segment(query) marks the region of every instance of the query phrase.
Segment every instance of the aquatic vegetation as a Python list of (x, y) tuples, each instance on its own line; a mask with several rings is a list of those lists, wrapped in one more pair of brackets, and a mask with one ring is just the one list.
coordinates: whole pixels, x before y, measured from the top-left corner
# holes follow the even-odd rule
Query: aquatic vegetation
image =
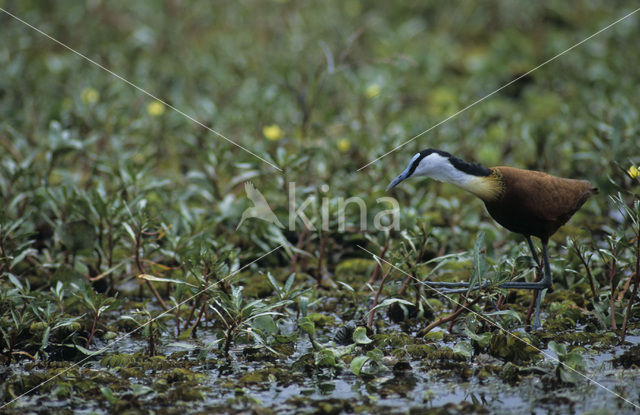
[[(638, 135), (640, 74), (630, 63), (637, 62), (638, 13), (531, 73), (523, 74), (628, 13), (631, 6), (595, 1), (528, 3), (379, 3), (330, 0), (326, 2), (230, 2), (212, 7), (203, 3), (71, 2), (62, 7), (31, 2), (8, 2), (3, 7), (156, 97), (152, 98), (0, 11), (0, 96), (0, 412), (173, 413), (370, 413), (631, 412), (639, 392), (640, 280), (640, 212)], [(533, 280), (540, 272), (526, 244), (492, 223), (473, 197), (437, 183), (414, 181), (391, 195), (384, 187), (411, 155), (427, 147), (441, 148), (483, 165), (510, 165), (589, 180), (601, 189), (549, 243), (554, 283), (542, 299), (543, 329), (528, 330), (535, 299), (530, 291), (498, 289), (505, 280)], [(245, 209), (252, 207), (244, 187), (249, 180), (284, 227), (253, 217), (238, 226)], [(440, 293), (425, 285), (427, 281), (482, 283), (483, 290)], [(429, 131), (448, 117), (519, 76), (518, 81)], [(397, 202), (397, 224), (387, 210), (389, 195)]]

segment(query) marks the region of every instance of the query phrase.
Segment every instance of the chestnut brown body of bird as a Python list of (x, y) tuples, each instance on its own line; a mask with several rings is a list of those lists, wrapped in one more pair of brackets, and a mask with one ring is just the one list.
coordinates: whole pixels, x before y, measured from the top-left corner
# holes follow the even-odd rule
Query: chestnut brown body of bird
[(563, 225), (567, 222), (580, 207), (588, 200), (591, 195), (598, 193), (598, 189), (593, 187), (586, 181), (556, 177), (546, 173), (503, 166), (491, 167), (491, 174), (499, 184), (501, 190), (494, 199), (483, 199), (487, 210), (494, 220), (512, 232), (539, 237), (544, 243)]

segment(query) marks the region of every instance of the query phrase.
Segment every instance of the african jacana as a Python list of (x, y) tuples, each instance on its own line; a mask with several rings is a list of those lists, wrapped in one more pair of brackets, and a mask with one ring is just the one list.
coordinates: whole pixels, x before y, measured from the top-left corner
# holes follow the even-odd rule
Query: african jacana
[[(536, 263), (540, 264), (530, 236), (538, 237), (541, 241), (544, 264), (543, 280), (536, 282), (524, 282), (512, 281), (501, 284), (502, 288), (538, 290), (534, 323), (533, 327), (537, 329), (540, 325), (539, 317), (541, 296), (539, 291), (551, 287), (552, 283), (547, 247), (549, 238), (572, 217), (575, 212), (587, 201), (590, 196), (597, 193), (598, 189), (593, 187), (586, 181), (555, 177), (546, 173), (501, 166), (488, 168), (461, 160), (444, 151), (433, 149), (426, 149), (414, 155), (406, 169), (388, 185), (387, 191), (407, 178), (425, 176), (439, 181), (453, 184), (472, 193), (482, 199), (490, 215), (501, 225), (510, 231), (524, 235)], [(429, 286), (456, 287), (468, 287), (468, 283), (429, 282)]]

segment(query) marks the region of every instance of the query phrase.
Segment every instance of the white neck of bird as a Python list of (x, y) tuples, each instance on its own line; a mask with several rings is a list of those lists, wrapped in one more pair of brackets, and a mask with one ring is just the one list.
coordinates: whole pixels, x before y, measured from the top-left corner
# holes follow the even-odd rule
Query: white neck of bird
[(438, 181), (449, 183), (457, 186), (475, 195), (484, 200), (490, 199), (496, 196), (500, 189), (495, 182), (485, 177), (476, 176), (459, 170), (452, 165), (449, 160), (437, 154), (433, 154), (423, 159), (413, 175), (420, 176), (426, 176)]
[(438, 170), (432, 171), (429, 175), (432, 179), (443, 182), (452, 184), (457, 186), (472, 193), (474, 188), (474, 183), (479, 179), (478, 177), (461, 171), (457, 169), (448, 162), (441, 166)]

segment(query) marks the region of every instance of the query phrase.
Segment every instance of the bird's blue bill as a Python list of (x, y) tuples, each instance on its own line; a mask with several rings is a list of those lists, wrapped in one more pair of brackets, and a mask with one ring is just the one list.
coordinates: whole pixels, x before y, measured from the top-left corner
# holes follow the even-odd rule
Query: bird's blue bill
[(403, 172), (390, 183), (386, 189), (386, 191), (390, 190), (408, 177), (410, 167), (408, 167)]

